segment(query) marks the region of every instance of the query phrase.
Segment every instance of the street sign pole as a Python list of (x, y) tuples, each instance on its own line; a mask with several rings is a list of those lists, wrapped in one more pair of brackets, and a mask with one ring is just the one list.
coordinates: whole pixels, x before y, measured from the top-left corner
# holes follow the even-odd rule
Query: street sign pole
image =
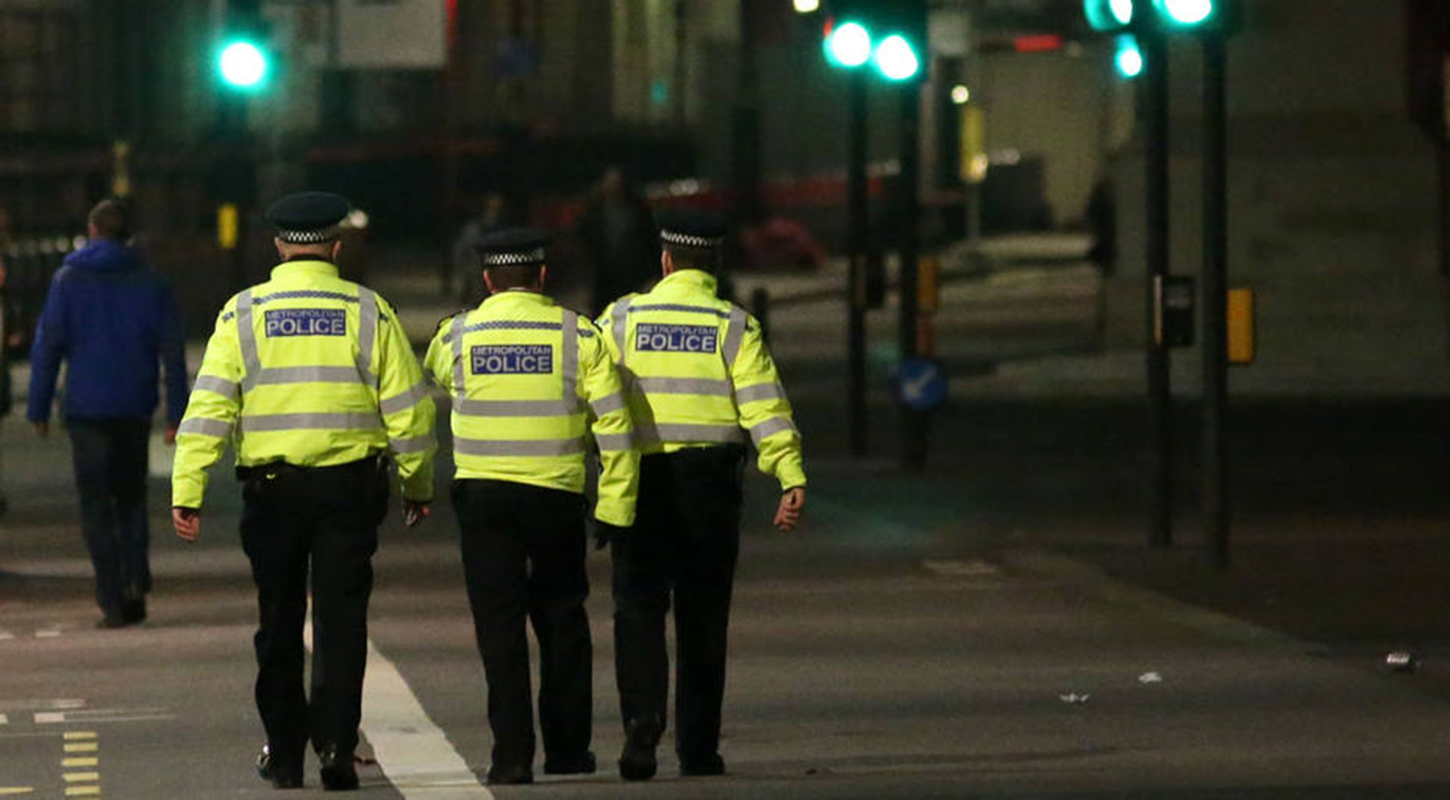
[(1168, 69), (1167, 42), (1161, 32), (1145, 29), (1141, 37), (1144, 59), (1146, 187), (1147, 338), (1146, 359), (1149, 402), (1149, 434), (1152, 462), (1149, 488), (1151, 499), (1149, 542), (1151, 546), (1166, 547), (1172, 545), (1173, 495), (1173, 467), (1169, 344), (1159, 323), (1161, 319), (1160, 290), (1169, 275), (1168, 180)]
[(867, 452), (867, 413), (865, 391), (865, 372), (866, 253), (869, 242), (869, 220), (866, 175), (867, 141), (867, 77), (861, 69), (851, 70), (849, 78), (848, 169), (849, 283), (847, 296), (848, 312), (848, 362), (849, 428), (850, 450), (853, 456), (864, 456)]
[(1228, 294), (1226, 236), (1226, 122), (1225, 37), (1219, 32), (1208, 32), (1202, 39), (1204, 89), (1203, 124), (1203, 167), (1204, 241), (1202, 282), (1204, 297), (1202, 451), (1203, 508), (1207, 547), (1215, 565), (1223, 570), (1229, 566), (1230, 499), (1227, 484), (1225, 423), (1228, 409), (1227, 363), (1228, 355), (1227, 310)]
[[(919, 135), (921, 83), (911, 79), (901, 86), (901, 146), (899, 246), (899, 297), (900, 307), (899, 349), (902, 363), (918, 355), (919, 301), (919, 202), (918, 191), (920, 139)], [(901, 464), (904, 470), (919, 470), (924, 466), (927, 448), (927, 417), (925, 412), (903, 405), (901, 412), (902, 434)]]

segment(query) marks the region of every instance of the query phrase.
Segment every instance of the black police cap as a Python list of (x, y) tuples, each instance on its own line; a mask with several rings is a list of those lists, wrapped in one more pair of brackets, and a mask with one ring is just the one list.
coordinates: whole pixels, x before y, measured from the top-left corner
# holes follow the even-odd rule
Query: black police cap
[(352, 210), (351, 203), (343, 196), (325, 192), (304, 192), (286, 196), (273, 203), (266, 212), (266, 220), (276, 227), (280, 240), (295, 244), (312, 244), (331, 241), (340, 234), (340, 224)]
[(660, 230), (661, 241), (665, 244), (703, 249), (711, 249), (719, 247), (723, 242), (728, 230), (727, 222), (721, 215), (707, 211), (695, 209), (667, 209), (656, 213), (656, 223)]
[(506, 228), (484, 235), (474, 246), (474, 250), (480, 257), (484, 267), (517, 266), (539, 265), (545, 262), (546, 249), (552, 238), (548, 232), (533, 228)]

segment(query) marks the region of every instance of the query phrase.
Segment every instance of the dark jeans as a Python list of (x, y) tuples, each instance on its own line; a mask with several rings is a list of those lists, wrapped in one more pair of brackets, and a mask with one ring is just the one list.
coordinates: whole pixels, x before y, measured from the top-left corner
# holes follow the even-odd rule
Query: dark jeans
[(728, 624), (733, 578), (738, 556), (743, 447), (714, 447), (645, 456), (642, 460), (636, 523), (633, 530), (612, 540), (616, 674), (624, 723), (648, 714), (665, 715), (670, 680), (664, 621), (673, 594), (677, 651), (676, 678), (676, 746), (682, 761), (697, 761), (717, 754), (724, 688)]
[[(333, 744), (341, 754), (350, 754), (356, 746), (367, 652), (367, 609), (373, 582), (371, 559), (377, 547), (377, 527), (388, 487), (374, 458), (336, 467), (298, 468), (284, 465), (252, 468), (244, 475), (244, 507), (239, 531), (258, 592), (259, 626), (254, 641), (258, 671), (254, 694), (273, 755), (282, 770), (300, 766), (309, 737), (316, 750)], [(310, 701), (303, 688), (304, 647), (303, 636), (311, 572), (313, 639)]]
[(79, 496), (83, 531), (96, 576), (96, 602), (107, 616), (121, 616), (125, 601), (142, 599), (151, 586), (146, 500), (150, 419), (123, 418), (103, 419), (70, 418), (66, 423), (73, 449), (74, 472)]
[(488, 715), (494, 738), (492, 757), (494, 768), (530, 767), (535, 753), (526, 620), (532, 622), (540, 653), (539, 717), (546, 759), (567, 762), (583, 757), (590, 745), (592, 708), (592, 644), (584, 603), (589, 590), (585, 564), (584, 500), (580, 495), (507, 481), (464, 479), (453, 482), (452, 494), (461, 529), (462, 556), (478, 647), (483, 661), (488, 688)]

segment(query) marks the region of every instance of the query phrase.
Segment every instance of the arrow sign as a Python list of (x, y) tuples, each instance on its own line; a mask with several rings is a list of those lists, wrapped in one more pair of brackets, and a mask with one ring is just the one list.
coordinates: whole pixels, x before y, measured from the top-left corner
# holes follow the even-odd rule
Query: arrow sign
[(921, 411), (933, 410), (943, 404), (947, 397), (948, 383), (946, 373), (940, 362), (933, 359), (912, 358), (902, 361), (898, 370), (897, 383), (898, 395), (902, 403), (912, 410)]

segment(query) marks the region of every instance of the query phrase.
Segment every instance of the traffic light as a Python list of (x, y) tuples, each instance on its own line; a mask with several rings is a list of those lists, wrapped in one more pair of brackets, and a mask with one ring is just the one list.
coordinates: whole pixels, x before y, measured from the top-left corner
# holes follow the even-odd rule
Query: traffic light
[(1120, 34), (1116, 40), (1116, 49), (1114, 59), (1114, 65), (1119, 75), (1126, 79), (1133, 79), (1142, 73), (1144, 65), (1144, 59), (1135, 36), (1131, 34)]
[(1221, 33), (1228, 32), (1232, 25), (1235, 8), (1234, 0), (1152, 0), (1156, 18), (1161, 25), (1171, 32), (1184, 32)]
[(217, 64), (220, 75), (227, 86), (240, 90), (255, 90), (264, 84), (269, 72), (270, 65), (268, 57), (263, 48), (249, 39), (239, 38), (224, 43), (218, 57)]
[(839, 0), (830, 6), (838, 14), (826, 22), (824, 48), (828, 62), (835, 66), (854, 69), (871, 62), (882, 77), (896, 83), (922, 77), (926, 46), (925, 3), (915, 0)]
[(1133, 23), (1135, 14), (1135, 0), (1084, 0), (1083, 5), (1085, 16), (1089, 24), (1095, 31), (1112, 32), (1121, 30)]

